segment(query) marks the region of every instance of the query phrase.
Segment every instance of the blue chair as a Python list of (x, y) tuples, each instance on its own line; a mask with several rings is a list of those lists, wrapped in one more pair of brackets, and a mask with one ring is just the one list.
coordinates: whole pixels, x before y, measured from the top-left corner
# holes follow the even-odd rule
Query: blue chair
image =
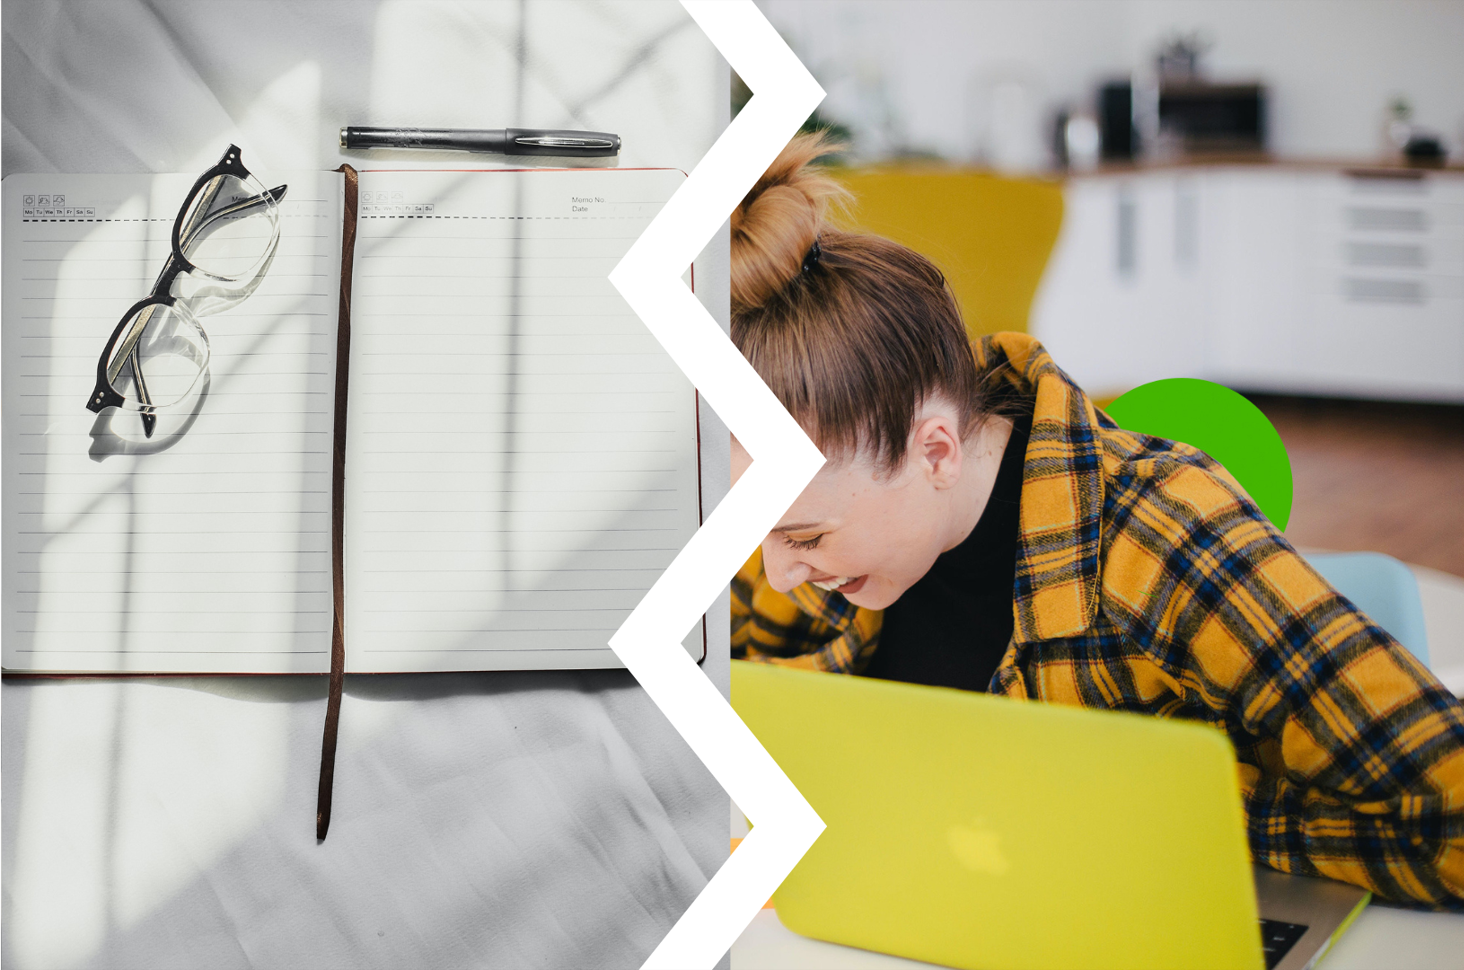
[(1426, 667), (1430, 665), (1423, 609), (1417, 582), (1411, 570), (1398, 559), (1379, 553), (1328, 553), (1305, 555), (1308, 562), (1335, 588), (1410, 651)]

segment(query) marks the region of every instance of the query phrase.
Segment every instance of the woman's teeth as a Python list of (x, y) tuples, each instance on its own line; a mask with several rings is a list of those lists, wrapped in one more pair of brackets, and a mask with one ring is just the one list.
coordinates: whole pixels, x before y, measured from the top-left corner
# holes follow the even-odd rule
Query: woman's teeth
[(840, 587), (851, 582), (854, 577), (840, 577), (830, 580), (812, 582), (816, 587), (828, 591), (835, 591)]

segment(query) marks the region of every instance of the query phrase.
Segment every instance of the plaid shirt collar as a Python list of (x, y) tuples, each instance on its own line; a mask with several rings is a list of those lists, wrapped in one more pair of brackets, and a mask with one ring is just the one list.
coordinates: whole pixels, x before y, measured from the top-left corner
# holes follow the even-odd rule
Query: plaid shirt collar
[(1100, 600), (1100, 560), (1104, 490), (1100, 416), (1092, 402), (1054, 362), (1040, 343), (1026, 334), (1006, 333), (981, 338), (975, 347), (978, 370), (988, 380), (1006, 380), (1034, 402), (1032, 428), (1025, 458), (1016, 569), (1014, 642), (1019, 647), (1038, 640), (1078, 636), (1094, 623)]

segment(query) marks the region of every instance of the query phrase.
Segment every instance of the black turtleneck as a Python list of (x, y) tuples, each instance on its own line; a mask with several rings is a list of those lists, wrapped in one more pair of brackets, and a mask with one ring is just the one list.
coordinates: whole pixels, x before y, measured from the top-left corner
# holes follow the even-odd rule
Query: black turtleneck
[(972, 532), (960, 545), (940, 555), (930, 570), (885, 611), (878, 645), (864, 675), (881, 679), (985, 691), (1008, 646), (1013, 632), (1014, 581), (1024, 457), (1031, 426), (1031, 415), (1016, 416), (988, 503)]

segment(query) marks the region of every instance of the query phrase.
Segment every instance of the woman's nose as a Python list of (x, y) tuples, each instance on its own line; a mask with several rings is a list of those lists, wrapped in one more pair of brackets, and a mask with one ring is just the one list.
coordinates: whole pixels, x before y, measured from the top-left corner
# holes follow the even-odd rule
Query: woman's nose
[(763, 559), (765, 574), (776, 591), (786, 593), (807, 581), (812, 572), (811, 566), (801, 561), (794, 550), (788, 549), (782, 540), (770, 537), (763, 545)]

